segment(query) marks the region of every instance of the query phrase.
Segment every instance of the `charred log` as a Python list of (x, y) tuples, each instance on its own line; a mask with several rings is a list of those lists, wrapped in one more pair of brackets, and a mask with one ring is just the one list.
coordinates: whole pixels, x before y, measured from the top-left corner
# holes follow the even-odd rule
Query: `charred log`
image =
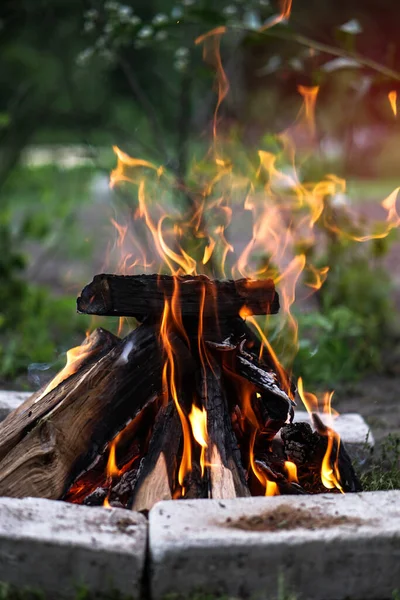
[[(0, 426), (0, 454), (1, 458), (0, 493), (15, 497), (34, 496), (56, 499), (60, 498), (78, 474), (88, 466), (109, 440), (148, 403), (155, 399), (161, 390), (162, 361), (157, 337), (152, 327), (142, 326), (131, 333), (105, 356), (82, 373), (78, 372), (42, 398), (28, 412), (12, 416)], [(171, 340), (179, 349), (176, 353), (188, 366), (191, 360), (186, 347), (171, 335)]]
[(175, 277), (164, 275), (148, 275), (128, 276), (101, 274), (95, 276), (92, 282), (85, 287), (77, 301), (78, 312), (90, 314), (135, 317), (140, 320), (147, 316), (159, 318), (163, 312), (166, 299), (171, 301), (173, 296), (180, 309), (182, 316), (198, 318), (201, 309), (204, 317), (220, 314), (225, 317), (238, 315), (244, 307), (249, 314), (273, 314), (279, 311), (279, 298), (272, 280), (253, 281), (244, 279), (219, 281), (210, 279), (204, 276), (185, 276)]
[(215, 498), (229, 498), (250, 496), (241, 459), (240, 450), (234, 433), (226, 399), (222, 386), (221, 369), (215, 360), (211, 366), (206, 362), (203, 368), (199, 390), (199, 395), (202, 405), (207, 409), (207, 420), (208, 446), (206, 450), (206, 461), (209, 465), (209, 475), (210, 497)]
[(141, 511), (149, 511), (157, 501), (172, 499), (174, 490), (176, 486), (178, 466), (178, 453), (182, 435), (180, 420), (174, 405), (171, 401), (167, 406), (161, 407), (156, 419), (148, 452), (141, 462), (133, 492), (132, 505), (132, 510)]

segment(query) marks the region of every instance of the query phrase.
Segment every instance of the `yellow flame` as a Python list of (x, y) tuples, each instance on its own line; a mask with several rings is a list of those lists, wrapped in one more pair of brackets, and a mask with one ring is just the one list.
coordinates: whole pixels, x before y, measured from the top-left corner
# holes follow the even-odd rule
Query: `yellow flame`
[(397, 91), (395, 90), (393, 90), (388, 93), (388, 99), (394, 116), (396, 117), (397, 115)]
[(189, 419), (191, 424), (193, 436), (196, 441), (201, 447), (201, 455), (200, 459), (201, 473), (203, 477), (205, 468), (205, 450), (208, 446), (207, 421), (207, 412), (204, 407), (200, 409), (193, 403), (191, 412), (189, 415)]
[[(340, 441), (340, 436), (330, 428), (328, 428), (327, 437), (327, 448), (322, 462), (321, 473), (321, 480), (324, 486), (328, 489), (332, 489), (336, 487), (338, 489), (344, 494), (340, 481), (340, 475), (338, 465), (338, 456)], [(336, 440), (337, 446), (337, 455), (332, 468), (332, 453), (334, 440)]]
[(77, 372), (83, 361), (91, 355), (93, 351), (89, 344), (82, 345), (67, 350), (66, 357), (67, 359), (66, 364), (62, 370), (53, 378), (47, 386), (44, 391), (36, 401), (36, 402), (56, 387), (66, 379)]
[(285, 469), (287, 473), (289, 482), (294, 482), (298, 483), (297, 468), (296, 464), (290, 461), (285, 461)]
[(319, 412), (318, 401), (317, 397), (313, 394), (304, 390), (303, 382), (302, 377), (298, 377), (297, 386), (298, 393), (307, 411), (310, 415), (314, 412)]

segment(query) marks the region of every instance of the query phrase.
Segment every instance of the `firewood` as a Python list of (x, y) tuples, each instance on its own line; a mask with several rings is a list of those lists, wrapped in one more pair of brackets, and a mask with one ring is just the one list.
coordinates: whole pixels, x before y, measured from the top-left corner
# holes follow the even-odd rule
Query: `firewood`
[(280, 414), (286, 418), (289, 417), (290, 407), (295, 405), (284, 390), (280, 388), (278, 378), (276, 373), (260, 362), (255, 354), (246, 351), (244, 341), (240, 344), (236, 344), (226, 339), (223, 343), (218, 343), (207, 341), (206, 345), (211, 349), (222, 353), (223, 363), (224, 368), (242, 377), (255, 385), (260, 391), (264, 391), (273, 396), (277, 397), (276, 402), (281, 407)]
[(225, 498), (244, 497), (250, 495), (241, 461), (241, 457), (236, 438), (232, 428), (232, 424), (225, 395), (222, 386), (222, 378), (221, 369), (217, 362), (213, 361), (211, 365), (206, 361), (203, 367), (199, 393), (202, 405), (206, 408), (207, 412), (208, 447), (206, 449), (206, 461), (208, 465), (209, 473), (210, 497), (215, 498)]
[(256, 281), (243, 279), (235, 281), (231, 280), (216, 281), (203, 276), (187, 276), (175, 277), (164, 275), (147, 275), (129, 276), (101, 274), (95, 276), (92, 282), (85, 287), (77, 301), (78, 312), (90, 314), (135, 317), (141, 321), (145, 316), (161, 317), (166, 299), (172, 300), (176, 284), (179, 288), (178, 301), (182, 316), (199, 317), (201, 303), (204, 295), (203, 315), (206, 317), (217, 313), (225, 317), (237, 315), (242, 308), (249, 314), (273, 314), (279, 311), (279, 298), (272, 279)]
[[(63, 377), (57, 385), (78, 371), (81, 371), (98, 360), (103, 356), (121, 340), (119, 338), (103, 328), (97, 328), (83, 341), (80, 347), (82, 352), (73, 365), (73, 372)], [(30, 408), (34, 404), (45, 394), (47, 389), (52, 389), (57, 386), (53, 385), (63, 374), (63, 368), (52, 380), (44, 385), (27, 399), (14, 411), (14, 415), (20, 413), (29, 412)]]
[(157, 501), (171, 499), (177, 478), (178, 463), (177, 458), (182, 435), (182, 431), (178, 413), (172, 401), (168, 405), (160, 408), (155, 423), (147, 455), (142, 459), (133, 493), (132, 510), (139, 511), (149, 511)]
[(258, 459), (255, 460), (255, 464), (258, 469), (266, 475), (269, 481), (276, 483), (280, 495), (302, 495), (307, 494), (299, 484), (295, 482), (290, 482), (283, 474), (272, 469), (265, 457), (264, 460)]
[[(229, 320), (230, 329), (237, 341), (245, 341), (244, 349), (259, 357), (262, 343), (258, 336), (247, 324), (241, 317), (236, 317)], [(262, 354), (262, 360), (271, 371), (275, 372), (279, 387), (288, 393), (293, 400), (296, 392), (296, 385), (291, 379), (288, 373), (282, 367), (278, 370), (274, 359), (268, 349), (263, 345)]]
[[(78, 372), (42, 398), (28, 413), (19, 414), (0, 426), (0, 494), (14, 497), (39, 496), (44, 498), (57, 499), (63, 495), (77, 475), (89, 465), (97, 454), (116, 433), (145, 406), (160, 394), (161, 387), (162, 360), (157, 335), (152, 327), (143, 325), (131, 333), (106, 355), (82, 373)], [(192, 361), (185, 345), (171, 334), (170, 340), (176, 349), (179, 359), (186, 362), (186, 368)]]

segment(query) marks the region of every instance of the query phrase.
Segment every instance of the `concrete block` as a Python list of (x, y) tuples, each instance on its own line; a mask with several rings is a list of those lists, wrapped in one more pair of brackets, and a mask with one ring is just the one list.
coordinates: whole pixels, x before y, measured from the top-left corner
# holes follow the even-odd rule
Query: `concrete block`
[(199, 591), (212, 594), (224, 594), (230, 597), (275, 600), (282, 597), (282, 583), (286, 591), (308, 600), (371, 600), (392, 598), (392, 591), (400, 588), (400, 491), (280, 497), (257, 497), (222, 501), (218, 500), (172, 501), (159, 503), (150, 511), (149, 532), (151, 591), (153, 600), (162, 600), (168, 593), (189, 594)]
[(32, 393), (28, 392), (4, 391), (0, 390), (0, 421), (4, 420), (8, 414), (20, 406)]
[(77, 587), (84, 586), (93, 592), (109, 592), (116, 590), (123, 594), (136, 598), (140, 596), (147, 541), (147, 521), (141, 514), (119, 509), (107, 509), (74, 505), (61, 502), (32, 498), (20, 499), (0, 498), (0, 580), (21, 587), (29, 587), (42, 590), (46, 598), (75, 598)]

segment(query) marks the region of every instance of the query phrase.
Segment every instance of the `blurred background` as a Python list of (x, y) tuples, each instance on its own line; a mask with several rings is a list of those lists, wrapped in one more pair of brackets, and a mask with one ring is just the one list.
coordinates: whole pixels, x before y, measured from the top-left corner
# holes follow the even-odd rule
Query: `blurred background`
[[(381, 219), (380, 202), (400, 184), (400, 117), (396, 118), (397, 93), (400, 89), (400, 15), (396, 0), (293, 0), (290, 20), (265, 28), (281, 8), (271, 0), (138, 0), (130, 2), (59, 0), (3, 0), (0, 9), (1, 62), (0, 87), (0, 386), (7, 388), (35, 388), (65, 360), (65, 350), (81, 342), (90, 323), (84, 316), (75, 314), (75, 298), (83, 286), (102, 268), (117, 233), (110, 221), (136, 202), (108, 189), (109, 174), (116, 162), (111, 146), (116, 145), (129, 154), (163, 165), (184, 185), (189, 179), (193, 162), (208, 147), (215, 104), (214, 73), (202, 60), (202, 48), (193, 44), (196, 37), (221, 24), (229, 28), (221, 41), (222, 60), (230, 83), (230, 92), (220, 109), (220, 131), (247, 153), (250, 161), (258, 148), (274, 148), (276, 134), (293, 124), (303, 101), (297, 86), (320, 86), (316, 114), (317, 149), (303, 167), (302, 177), (315, 181), (329, 172), (347, 180), (346, 192), (332, 200), (334, 206), (351, 205), (361, 220)], [(396, 413), (400, 375), (400, 261), (398, 237), (394, 229), (387, 237), (359, 245), (321, 231), (324, 252), (332, 267), (327, 281), (312, 301), (298, 310), (300, 347), (294, 370), (315, 388), (335, 388), (344, 408), (356, 409), (363, 397), (366, 415), (380, 430), (400, 428), (400, 418)]]

